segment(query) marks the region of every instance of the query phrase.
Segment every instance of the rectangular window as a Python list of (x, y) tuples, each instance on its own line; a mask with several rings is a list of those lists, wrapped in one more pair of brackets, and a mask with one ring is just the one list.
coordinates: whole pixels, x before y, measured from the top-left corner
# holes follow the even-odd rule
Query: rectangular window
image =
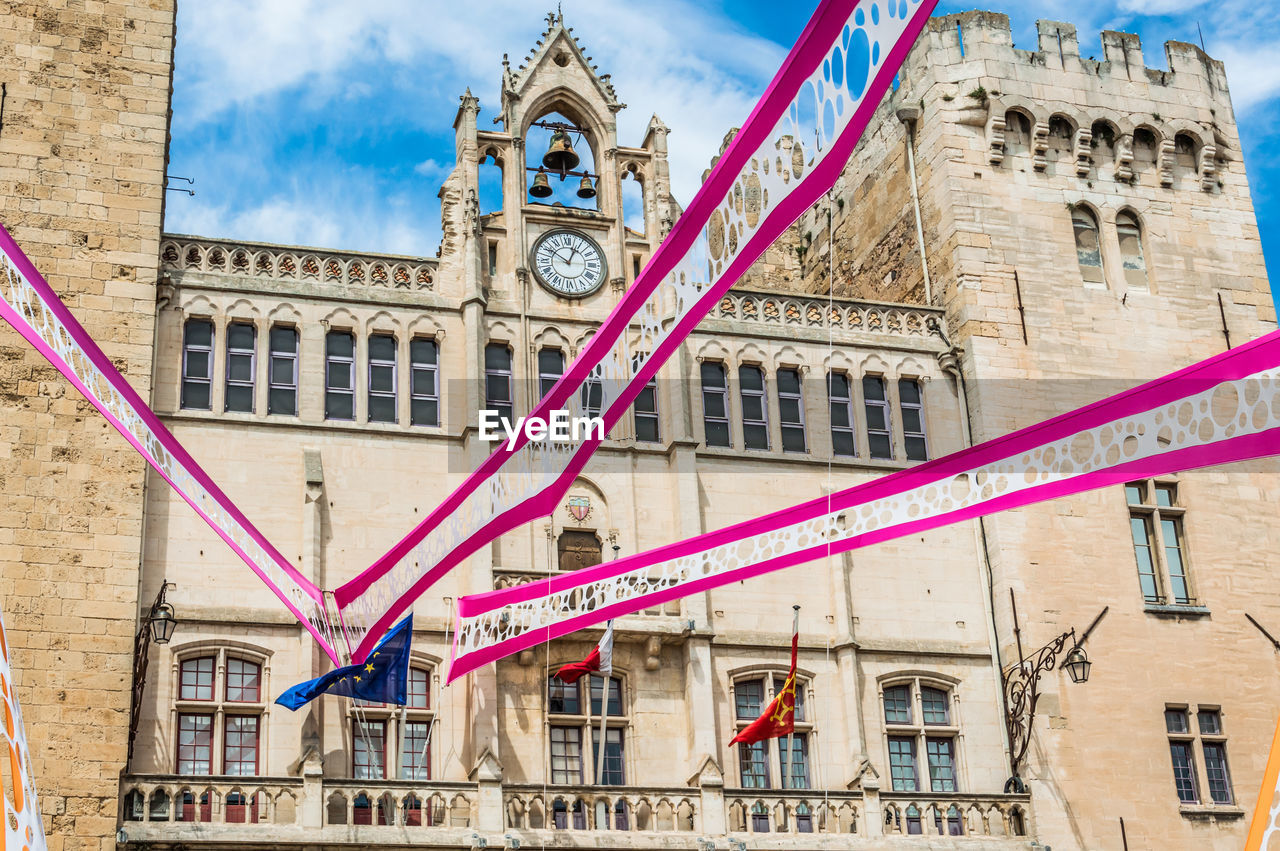
[(910, 687), (905, 685), (884, 689), (885, 719), (886, 723), (892, 723), (907, 724), (911, 723)]
[(559, 349), (543, 347), (538, 353), (539, 384), (540, 398), (545, 398), (563, 374), (565, 365), (564, 353)]
[(1191, 741), (1171, 741), (1170, 746), (1176, 790), (1180, 802), (1186, 804), (1195, 804), (1199, 802), (1195, 773), (1192, 745)]
[[(604, 756), (602, 776), (596, 780), (598, 785), (625, 785), (624, 758), (624, 731), (619, 729), (606, 728), (606, 744)], [(593, 727), (592, 731), (593, 751), (593, 767), (599, 764), (599, 729)]]
[(325, 418), (329, 420), (354, 420), (354, 373), (355, 367), (354, 348), (355, 344), (353, 334), (345, 331), (332, 331), (326, 335), (326, 375)]
[(382, 779), (386, 777), (386, 721), (354, 721), (353, 726), (353, 735), (354, 779)]
[(208, 714), (184, 714), (179, 715), (177, 758), (177, 773), (181, 775), (212, 775), (212, 742), (213, 716)]
[(224, 410), (230, 412), (243, 412), (252, 413), (254, 409), (254, 394), (256, 367), (256, 329), (251, 323), (229, 323), (227, 330), (227, 353)]
[(922, 391), (920, 382), (910, 379), (900, 379), (898, 383), (900, 409), (903, 426), (904, 441), (907, 459), (913, 461), (928, 461), (927, 444), (925, 430)]
[(807, 452), (804, 416), (804, 408), (800, 370), (787, 368), (779, 370), (776, 376), (783, 452)]
[(412, 780), (430, 780), (429, 735), (431, 724), (425, 721), (411, 721), (402, 724), (402, 736), (400, 778)]
[(1189, 732), (1188, 719), (1187, 711), (1184, 709), (1165, 709), (1165, 713), (1166, 728), (1168, 733), (1175, 734), (1185, 734)]
[(867, 436), (871, 459), (889, 460), (893, 459), (889, 406), (884, 378), (877, 376), (864, 376), (862, 382), (867, 425)]
[(1225, 749), (1225, 744), (1220, 742), (1204, 742), (1203, 747), (1205, 765), (1211, 799), (1215, 804), (1233, 804), (1233, 799)]
[(705, 361), (701, 365), (701, 381), (704, 418), (705, 444), (709, 447), (728, 447), (732, 445), (730, 435), (728, 415), (728, 390), (724, 363)]
[(939, 725), (944, 726), (949, 724), (948, 697), (946, 692), (936, 688), (921, 687), (921, 696), (923, 721), (925, 725)]
[(778, 739), (779, 767), (779, 775), (784, 778), (784, 787), (790, 789), (806, 789), (810, 788), (808, 760), (808, 736), (802, 733), (796, 733), (791, 736), (791, 751), (783, 772), (783, 759), (786, 754), (788, 737), (784, 736)]
[(600, 416), (603, 403), (603, 385), (600, 379), (594, 376), (594, 370), (585, 380), (580, 393), (582, 403), (585, 416), (594, 418)]
[[(794, 703), (795, 722), (806, 722), (805, 709), (805, 687), (803, 682), (797, 682), (794, 694), (795, 705)], [(773, 679), (774, 695), (780, 693), (786, 685), (787, 677), (780, 675), (775, 675)]]
[[(609, 682), (608, 715), (613, 716), (622, 716), (621, 701), (621, 680), (610, 677)], [(602, 682), (603, 678), (597, 675), (590, 675), (591, 707), (591, 715), (596, 716), (601, 715), (601, 702)]]
[(654, 376), (638, 394), (633, 406), (635, 423), (636, 439), (643, 442), (660, 442), (660, 436), (657, 393), (657, 380)]
[(297, 414), (298, 364), (298, 350), (299, 336), (296, 328), (285, 326), (272, 326), (269, 335), (270, 357), (269, 372), (268, 414), (293, 416)]
[(407, 707), (411, 709), (430, 709), (430, 674), (426, 669), (411, 667), (409, 671), (407, 685)]
[(226, 700), (230, 702), (258, 702), (260, 698), (260, 668), (257, 664), (241, 659), (231, 658), (227, 660), (226, 679)]
[(488, 244), (488, 273), (490, 277), (496, 276), (498, 272), (498, 245), (496, 241), (490, 241)]
[(243, 716), (227, 715), (224, 720), (224, 764), (223, 773), (227, 775), (249, 776), (258, 774), (258, 764), (259, 720), (258, 716)]
[(514, 423), (514, 405), (512, 381), (512, 358), (511, 351), (505, 344), (488, 344), (485, 350), (485, 398), (486, 409), (497, 413), (499, 417)]
[(742, 424), (745, 449), (769, 450), (769, 440), (767, 414), (767, 405), (764, 374), (760, 367), (743, 365), (739, 370), (739, 385), (742, 410)]
[(583, 783), (582, 766), (581, 729), (574, 727), (551, 727), (551, 760), (552, 782), (558, 784), (579, 785)]
[(926, 741), (931, 790), (937, 792), (956, 792), (956, 785), (954, 750), (954, 743), (952, 739), (946, 738), (928, 738)]
[(548, 679), (549, 712), (553, 714), (569, 714), (576, 715), (581, 714), (580, 693), (578, 683), (566, 683), (554, 675)]
[(766, 756), (768, 740), (748, 744), (740, 743), (736, 746), (739, 752), (739, 761), (742, 787), (748, 789), (769, 789), (769, 781)]
[(1148, 481), (1128, 483), (1125, 487), (1126, 500), (1129, 506), (1131, 531), (1141, 590), (1145, 602), (1152, 604), (1194, 605), (1183, 537), (1183, 516), (1185, 509), (1178, 505), (1176, 484)]
[(183, 361), (181, 395), (181, 408), (193, 410), (211, 410), (211, 392), (214, 327), (211, 321), (203, 319), (191, 319), (185, 322), (183, 340)]
[(410, 341), (411, 385), (411, 425), (439, 426), (438, 345), (435, 340), (415, 338)]
[(737, 682), (734, 689), (735, 697), (735, 714), (737, 719), (750, 721), (755, 719), (763, 712), (764, 702), (764, 680), (751, 680)]
[(892, 790), (897, 791), (917, 791), (919, 787), (916, 765), (916, 742), (913, 737), (895, 736), (889, 736), (888, 741)]
[(368, 422), (398, 422), (397, 411), (397, 364), (396, 339), (392, 335), (370, 335), (368, 342)]
[(852, 457), (856, 456), (856, 444), (854, 434), (853, 406), (851, 394), (851, 387), (848, 374), (840, 372), (832, 372), (827, 376), (833, 454), (837, 456)]
[(213, 699), (213, 687), (215, 658), (210, 656), (196, 659), (188, 659), (181, 663), (180, 700), (197, 700), (208, 701)]

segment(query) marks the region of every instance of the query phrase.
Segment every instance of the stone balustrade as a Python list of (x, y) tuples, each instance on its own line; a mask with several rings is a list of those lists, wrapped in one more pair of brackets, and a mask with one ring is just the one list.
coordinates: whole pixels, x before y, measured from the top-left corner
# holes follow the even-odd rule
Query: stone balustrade
[(313, 281), (338, 285), (381, 287), (411, 290), (432, 290), (439, 266), (436, 260), (403, 256), (353, 253), (253, 243), (228, 242), (176, 235), (166, 237), (161, 246), (161, 269), (167, 271), (213, 273), (299, 282)]
[(924, 337), (929, 336), (928, 318), (941, 318), (942, 310), (919, 306), (882, 304), (844, 299), (828, 299), (821, 296), (807, 296), (739, 290), (729, 292), (708, 315), (708, 319), (725, 319), (740, 322), (756, 322), (766, 325), (831, 329), (889, 335)]
[(909, 793), (867, 790), (798, 790), (724, 789), (713, 777), (694, 787), (598, 787), (505, 783), (482, 776), (475, 782), (361, 780), (321, 778), (317, 765), (307, 765), (302, 778), (185, 777), (172, 775), (126, 776), (122, 784), (122, 826), (130, 842), (177, 841), (186, 838), (237, 846), (247, 841), (270, 843), (372, 841), (382, 837), (411, 844), (472, 845), (482, 837), (493, 847), (517, 841), (527, 846), (576, 843), (561, 837), (580, 832), (592, 847), (635, 848), (641, 834), (685, 835), (687, 843), (730, 836), (770, 849), (786, 835), (813, 834), (814, 848), (858, 848), (863, 840), (878, 842), (932, 836), (930, 848), (953, 837), (985, 840), (975, 847), (1029, 847), (1030, 795)]

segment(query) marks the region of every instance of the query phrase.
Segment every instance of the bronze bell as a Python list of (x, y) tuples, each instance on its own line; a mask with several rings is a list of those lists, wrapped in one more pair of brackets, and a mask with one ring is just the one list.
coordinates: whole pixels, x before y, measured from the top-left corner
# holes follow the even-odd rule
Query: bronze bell
[(542, 160), (544, 167), (551, 171), (558, 172), (562, 175), (576, 167), (580, 160), (573, 148), (568, 133), (562, 130), (556, 130), (552, 134), (548, 150)]
[(583, 176), (580, 183), (580, 186), (576, 193), (579, 198), (588, 199), (594, 198), (597, 193), (595, 188), (592, 183), (591, 179), (587, 176)]
[(546, 198), (551, 196), (553, 192), (550, 186), (548, 177), (545, 172), (539, 171), (535, 176), (530, 191), (530, 195), (536, 198)]

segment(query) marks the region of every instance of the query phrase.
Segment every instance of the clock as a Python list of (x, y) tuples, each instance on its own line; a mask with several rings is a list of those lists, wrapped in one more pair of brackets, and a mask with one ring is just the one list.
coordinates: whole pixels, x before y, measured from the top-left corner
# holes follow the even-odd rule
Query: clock
[(536, 241), (531, 252), (532, 266), (539, 281), (554, 293), (571, 298), (579, 298), (595, 292), (603, 283), (606, 277), (607, 267), (603, 253), (598, 244), (587, 235), (572, 230), (563, 229), (546, 232)]

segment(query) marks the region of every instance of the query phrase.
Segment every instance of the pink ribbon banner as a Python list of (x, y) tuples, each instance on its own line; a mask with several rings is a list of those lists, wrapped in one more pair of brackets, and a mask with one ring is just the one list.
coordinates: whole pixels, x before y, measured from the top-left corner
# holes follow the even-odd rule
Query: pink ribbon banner
[[(599, 387), (601, 416), (608, 430), (623, 417), (638, 394), (695, 327), (770, 244), (834, 185), (935, 5), (937, 0), (823, 0), (762, 98), (669, 235), (582, 352), (529, 416), (547, 421), (551, 412), (568, 407), (574, 416), (581, 414), (581, 390), (589, 383)], [(597, 436), (575, 443), (528, 442), (523, 436), (509, 448), (504, 444), (431, 514), (365, 572), (333, 592), (345, 625), (364, 635), (351, 656), (361, 660), (375, 641), (423, 592), (459, 562), (506, 531), (550, 513), (601, 442)]]
[(337, 662), (335, 648), (325, 637), (326, 631), (322, 593), (270, 544), (192, 458), (133, 389), (54, 292), (4, 228), (0, 227), (0, 315), (55, 366), (269, 587)]
[(1280, 331), (1129, 391), (1043, 423), (883, 478), (753, 520), (623, 559), (507, 589), (460, 598), (449, 682), (479, 667), (557, 637), (671, 600), (788, 567), (972, 518), (1114, 484), (1184, 470), (1280, 454)]

